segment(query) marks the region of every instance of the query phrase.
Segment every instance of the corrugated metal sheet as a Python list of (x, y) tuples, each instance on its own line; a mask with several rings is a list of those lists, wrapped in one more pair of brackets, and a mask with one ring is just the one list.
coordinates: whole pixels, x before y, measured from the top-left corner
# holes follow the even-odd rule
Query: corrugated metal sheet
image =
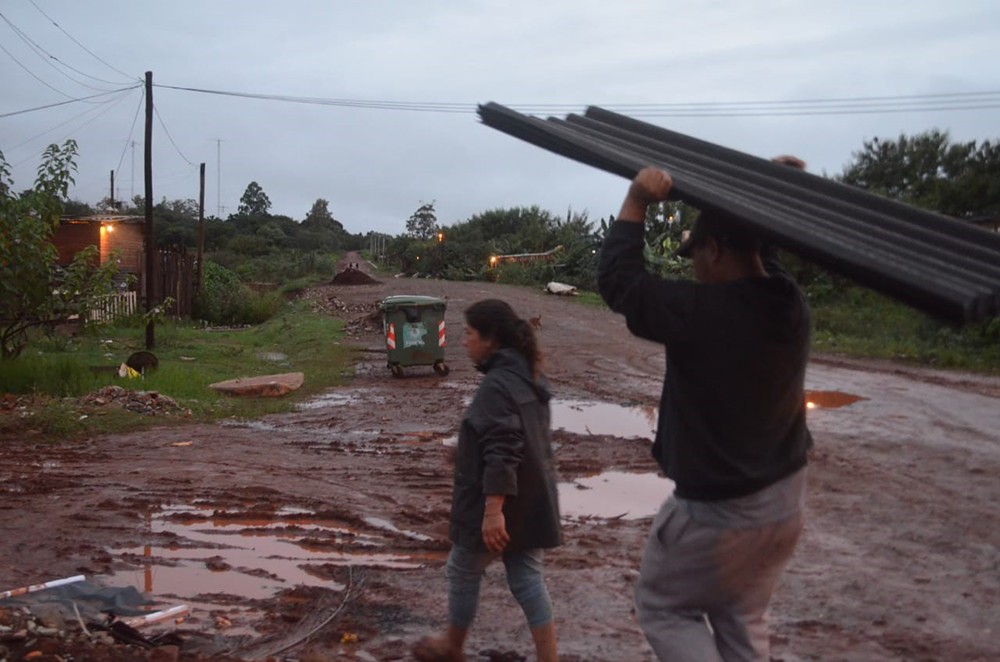
[(672, 197), (703, 209), (718, 209), (778, 245), (865, 285), (932, 314), (958, 321), (978, 321), (1000, 314), (1000, 235), (849, 186), (592, 106), (583, 114), (545, 120), (523, 115), (494, 102), (479, 107), (480, 118), (489, 126), (569, 158), (630, 179), (643, 167), (652, 165), (669, 171), (674, 181)]

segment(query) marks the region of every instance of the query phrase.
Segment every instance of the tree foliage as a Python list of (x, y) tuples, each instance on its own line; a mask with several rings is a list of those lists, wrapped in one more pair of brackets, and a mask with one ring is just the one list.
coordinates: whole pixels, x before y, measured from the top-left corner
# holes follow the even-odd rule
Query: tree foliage
[(118, 266), (112, 261), (100, 266), (97, 246), (77, 253), (69, 269), (61, 270), (56, 267), (58, 254), (52, 240), (69, 186), (73, 181), (77, 148), (75, 141), (68, 140), (62, 146), (50, 145), (44, 153), (33, 188), (19, 195), (13, 193), (9, 166), (0, 152), (0, 269), (3, 273), (0, 283), (0, 357), (9, 358), (18, 356), (29, 341), (29, 330), (42, 326), (50, 326), (75, 314), (84, 320), (94, 297), (110, 291), (111, 279)]
[(951, 143), (947, 132), (933, 130), (913, 136), (900, 135), (895, 141), (875, 139), (864, 142), (862, 150), (853, 153), (853, 161), (846, 168), (840, 179), (844, 182), (898, 200), (960, 218), (1000, 214), (1000, 142), (981, 142)]
[(241, 198), (237, 213), (244, 216), (259, 217), (266, 217), (269, 213), (271, 206), (271, 202), (267, 195), (256, 181), (251, 181)]
[(339, 232), (343, 231), (343, 225), (337, 221), (329, 210), (329, 202), (322, 198), (316, 200), (304, 219), (302, 225), (311, 229), (324, 230), (333, 230)]
[(438, 230), (438, 226), (434, 202), (427, 203), (423, 203), (409, 218), (406, 222), (407, 233), (412, 237), (422, 240), (427, 240), (435, 237)]

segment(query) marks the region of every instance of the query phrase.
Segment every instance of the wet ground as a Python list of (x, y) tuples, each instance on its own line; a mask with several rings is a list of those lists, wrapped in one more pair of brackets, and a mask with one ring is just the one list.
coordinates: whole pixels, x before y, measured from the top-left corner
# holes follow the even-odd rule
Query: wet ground
[[(27, 439), (0, 443), (0, 590), (78, 573), (103, 586), (134, 586), (161, 607), (187, 603), (193, 611), (182, 623), (167, 623), (200, 651), (243, 658), (405, 660), (410, 643), (443, 623), (451, 453), (457, 424), (480, 379), (461, 351), (461, 310), (480, 297), (504, 297), (525, 317), (541, 316), (540, 336), (556, 396), (553, 418), (566, 544), (546, 560), (564, 660), (652, 660), (632, 612), (631, 592), (649, 518), (672, 487), (648, 456), (664, 362), (659, 348), (631, 337), (618, 316), (538, 291), (479, 283), (388, 279), (374, 285), (328, 285), (308, 293), (318, 307), (348, 319), (346, 342), (357, 350), (356, 376), (350, 384), (299, 405), (297, 412), (263, 419), (160, 429), (41, 448)], [(1000, 390), (999, 379), (816, 356), (807, 375), (810, 425), (817, 443), (811, 461), (806, 533), (772, 604), (772, 654), (781, 660), (993, 660), (1000, 655)], [(446, 297), (449, 376), (439, 377), (429, 368), (413, 368), (402, 380), (389, 376), (381, 331), (369, 322), (374, 303), (391, 293)], [(490, 570), (468, 652), (530, 655), (530, 636), (497, 568)]]

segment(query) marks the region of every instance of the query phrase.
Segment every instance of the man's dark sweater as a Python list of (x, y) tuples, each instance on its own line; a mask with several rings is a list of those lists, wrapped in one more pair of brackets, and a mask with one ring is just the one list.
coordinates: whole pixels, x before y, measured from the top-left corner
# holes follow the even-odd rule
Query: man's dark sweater
[(689, 500), (712, 501), (736, 498), (756, 492), (804, 467), (812, 440), (806, 425), (804, 379), (810, 344), (810, 312), (802, 292), (775, 260), (764, 260), (770, 277), (752, 277), (725, 283), (709, 284), (663, 279), (646, 271), (643, 255), (643, 223), (615, 222), (610, 228), (601, 252), (598, 273), (599, 290), (611, 309), (623, 315), (632, 334), (666, 345), (667, 365), (653, 454), (666, 475), (676, 482), (676, 496)]

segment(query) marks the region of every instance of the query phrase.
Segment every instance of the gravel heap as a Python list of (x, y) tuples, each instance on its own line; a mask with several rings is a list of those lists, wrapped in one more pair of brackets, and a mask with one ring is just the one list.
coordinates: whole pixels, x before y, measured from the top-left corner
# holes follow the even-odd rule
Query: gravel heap
[(191, 416), (191, 410), (181, 406), (172, 398), (162, 395), (155, 391), (137, 391), (129, 390), (117, 385), (108, 385), (82, 397), (78, 401), (80, 405), (100, 407), (107, 406), (119, 406), (129, 411), (148, 416), (161, 415), (172, 415)]

